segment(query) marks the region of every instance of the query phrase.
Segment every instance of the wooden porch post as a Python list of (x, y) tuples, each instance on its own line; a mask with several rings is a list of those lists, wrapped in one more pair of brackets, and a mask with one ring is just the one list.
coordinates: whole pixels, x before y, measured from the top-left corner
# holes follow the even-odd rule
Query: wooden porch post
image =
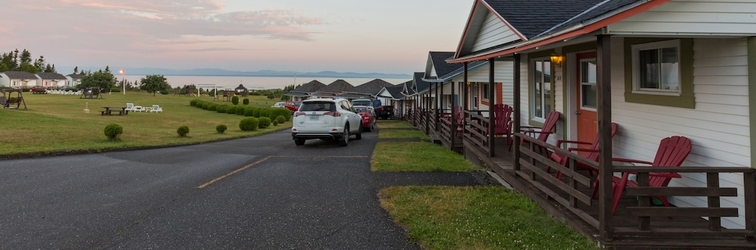
[(426, 97), (424, 101), (425, 109), (424, 107), (425, 113), (424, 111), (425, 129), (425, 134), (428, 135), (430, 134), (430, 128), (429, 130), (430, 121), (429, 116), (430, 114), (429, 109), (431, 108), (430, 104), (431, 102), (430, 93), (431, 93), (430, 89), (430, 85), (429, 84), (429, 88), (425, 95)]
[[(513, 109), (513, 124), (512, 133), (519, 133), (521, 129), (520, 127), (521, 121), (520, 117), (521, 111), (521, 99), (520, 95), (521, 87), (520, 88), (521, 80), (521, 74), (520, 70), (521, 66), (521, 54), (514, 54), (513, 57), (514, 60), (513, 65)], [(520, 166), (519, 162), (521, 155), (519, 147), (520, 147), (520, 141), (517, 137), (513, 137), (512, 141), (514, 149), (513, 152), (513, 171), (520, 171)]]
[(494, 65), (495, 59), (490, 57), (489, 62), (489, 88), (488, 92), (489, 106), (489, 129), (488, 133), (489, 149), (489, 156), (494, 158), (495, 154), (495, 117), (494, 110), (495, 100), (496, 93), (495, 95), (494, 70)]
[(455, 84), (453, 80), (452, 80), (450, 85), (451, 89), (451, 112), (450, 110), (451, 115), (450, 122), (451, 120), (450, 129), (451, 127), (450, 134), (450, 141), (452, 141), (452, 146), (456, 133), (456, 115), (453, 113), (456, 108), (454, 101), (455, 101)]
[(609, 241), (613, 239), (612, 208), (612, 179), (613, 171), (612, 158), (611, 115), (611, 36), (603, 34), (597, 36), (597, 91), (598, 97), (597, 118), (599, 134), (599, 176), (600, 180), (599, 193), (599, 232), (602, 239)]
[(437, 133), (439, 130), (439, 119), (441, 112), (440, 113), (442, 106), (443, 108), (442, 102), (443, 104), (443, 84), (440, 84), (441, 85), (440, 96), (439, 94), (439, 83), (437, 82), (435, 83), (436, 95), (435, 102), (436, 106), (436, 110), (434, 119), (435, 129)]
[[(464, 62), (463, 67), (464, 71), (463, 78), (463, 87), (464, 91), (463, 96), (464, 101), (463, 102), (463, 112), (469, 110), (469, 103), (468, 96), (469, 92), (468, 87), (468, 62)], [(466, 115), (463, 115), (463, 135), (464, 133), (464, 129), (467, 124), (466, 123)]]

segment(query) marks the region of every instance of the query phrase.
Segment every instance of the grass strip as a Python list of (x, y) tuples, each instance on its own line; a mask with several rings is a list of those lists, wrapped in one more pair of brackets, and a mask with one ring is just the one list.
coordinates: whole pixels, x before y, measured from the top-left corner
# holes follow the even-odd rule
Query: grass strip
[(381, 190), (379, 194), (381, 204), (391, 215), (395, 222), (408, 230), (410, 239), (420, 244), (425, 249), (561, 249), (598, 249), (593, 243), (564, 224), (553, 219), (543, 210), (525, 196), (498, 186), (458, 187), (414, 187), (390, 187)]
[(442, 171), (459, 172), (477, 170), (481, 169), (463, 158), (463, 156), (450, 151), (439, 145), (426, 142), (379, 142), (374, 150), (371, 162), (371, 171), (399, 172), (404, 171), (429, 172), (438, 172)]

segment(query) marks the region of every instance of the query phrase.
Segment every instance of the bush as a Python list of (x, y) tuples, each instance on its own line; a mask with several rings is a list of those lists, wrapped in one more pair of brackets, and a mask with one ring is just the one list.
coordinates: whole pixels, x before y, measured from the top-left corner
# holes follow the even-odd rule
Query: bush
[(244, 98), (243, 100), (243, 104), (245, 105), (249, 105), (249, 99), (248, 98)]
[(195, 99), (190, 101), (190, 106), (197, 106), (197, 103), (202, 101), (198, 99)]
[[(291, 117), (291, 111), (287, 110), (289, 109), (281, 108), (271, 108), (271, 112), (269, 117), (278, 119), (277, 118), (280, 116), (283, 116), (284, 118), (284, 122), (287, 121), (289, 121)], [(280, 121), (279, 121), (279, 123), (284, 123)]]
[(238, 108), (235, 106), (228, 106), (226, 110), (227, 113), (230, 114), (236, 114), (236, 110)]
[(257, 129), (259, 124), (258, 118), (250, 117), (241, 120), (239, 126), (242, 131), (253, 131)]
[(207, 110), (210, 111), (216, 111), (218, 104), (213, 103), (209, 104), (209, 105)]
[(216, 111), (219, 113), (227, 113), (227, 111), (228, 105), (219, 105), (216, 107)]
[(271, 119), (267, 117), (262, 117), (258, 119), (259, 121), (259, 128), (263, 129), (269, 127), (271, 123)]
[(227, 126), (225, 125), (220, 125), (216, 126), (216, 131), (219, 133), (223, 133), (227, 130)]
[(245, 116), (253, 116), (253, 114), (255, 110), (255, 108), (249, 107), (247, 108), (245, 108), (244, 113)]
[(202, 109), (207, 110), (208, 110), (208, 109), (212, 103), (207, 102), (203, 102), (202, 107)]
[(277, 126), (279, 124), (277, 120), (273, 120), (272, 124), (275, 126)]
[(30, 89), (28, 88), (22, 88), (22, 92), (30, 92)]
[(202, 109), (200, 108), (202, 108), (204, 103), (207, 103), (204, 101), (199, 101), (197, 102), (195, 107)]
[(182, 126), (177, 129), (177, 133), (180, 137), (184, 137), (189, 133), (189, 129), (188, 126)]
[[(120, 93), (121, 91), (121, 89), (115, 88), (108, 90), (112, 93)], [(71, 90), (74, 92), (78, 91), (78, 89), (73, 89), (75, 90)]]
[(234, 96), (233, 95), (232, 100), (233, 105), (238, 105), (239, 101), (239, 97), (238, 96)]
[(280, 116), (279, 114), (279, 116), (275, 118), (275, 120), (277, 123), (281, 124), (287, 121), (285, 116)]
[(244, 115), (245, 113), (245, 107), (237, 107), (236, 112), (237, 115)]
[(108, 139), (113, 140), (117, 140), (123, 132), (123, 127), (117, 124), (110, 124), (105, 127), (104, 132), (104, 133)]
[(168, 95), (169, 93), (169, 91), (167, 90), (162, 90), (159, 92), (163, 95)]
[(271, 111), (269, 111), (273, 108), (261, 108), (260, 112), (259, 117), (269, 117)]

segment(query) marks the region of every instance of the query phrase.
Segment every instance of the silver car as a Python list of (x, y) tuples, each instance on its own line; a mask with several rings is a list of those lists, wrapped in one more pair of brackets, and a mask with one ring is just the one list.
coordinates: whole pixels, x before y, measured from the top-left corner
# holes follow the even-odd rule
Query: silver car
[(340, 145), (344, 146), (348, 145), (351, 135), (354, 134), (356, 139), (360, 141), (362, 134), (361, 117), (348, 100), (344, 99), (311, 99), (303, 101), (300, 107), (293, 115), (292, 137), (296, 145), (300, 146), (305, 144), (306, 140), (314, 139), (337, 140)]

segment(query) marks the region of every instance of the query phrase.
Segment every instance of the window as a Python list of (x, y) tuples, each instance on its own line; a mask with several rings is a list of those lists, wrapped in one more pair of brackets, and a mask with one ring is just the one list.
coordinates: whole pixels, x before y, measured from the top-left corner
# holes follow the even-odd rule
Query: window
[(642, 44), (632, 46), (633, 56), (632, 60), (634, 79), (633, 83), (634, 87), (634, 92), (645, 92), (648, 94), (667, 94), (680, 95), (680, 75), (679, 40), (666, 41)]
[(474, 110), (478, 108), (478, 92), (477, 83), (472, 83), (471, 86), (472, 104), (471, 106)]
[(485, 102), (486, 101), (491, 99), (489, 95), (489, 83), (482, 83), (482, 98)]
[(531, 118), (535, 120), (542, 121), (548, 113), (553, 110), (553, 106), (551, 80), (551, 63), (549, 59), (538, 59), (533, 61), (533, 68), (531, 78), (533, 79), (531, 82), (531, 96), (530, 101), (531, 105)]
[(626, 102), (656, 105), (686, 108), (695, 108), (695, 97), (693, 91), (693, 39), (645, 38), (624, 38), (624, 58), (629, 59), (624, 62), (625, 90), (624, 94)]
[(597, 65), (595, 59), (589, 59), (587, 60), (581, 60), (580, 63), (580, 100), (581, 109), (597, 110), (597, 96), (596, 87)]

